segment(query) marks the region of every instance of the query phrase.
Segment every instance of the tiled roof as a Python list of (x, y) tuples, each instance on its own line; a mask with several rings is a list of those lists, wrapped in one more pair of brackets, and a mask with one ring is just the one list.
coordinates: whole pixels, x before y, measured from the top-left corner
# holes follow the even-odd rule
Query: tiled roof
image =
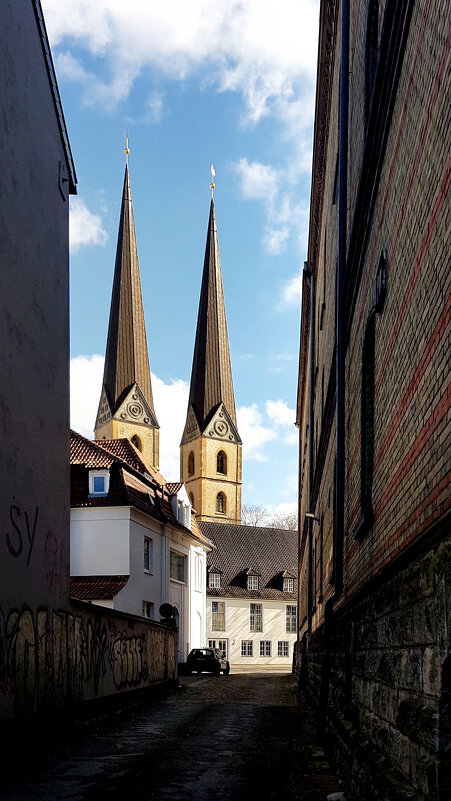
[(166, 484), (166, 480), (143, 456), (128, 438), (122, 438), (115, 440), (101, 440), (96, 443), (107, 451), (121, 460), (125, 462), (136, 470), (142, 473), (146, 473), (160, 485)]
[(84, 437), (76, 432), (71, 431), (70, 440), (70, 464), (84, 465), (88, 468), (109, 468), (115, 460), (111, 455), (107, 453), (96, 443)]
[[(207, 595), (216, 596), (274, 599), (285, 599), (289, 602), (297, 599), (297, 580), (294, 581), (294, 593), (283, 593), (283, 576), (284, 570), (296, 577), (297, 561), (297, 532), (289, 530), (207, 522), (200, 522), (199, 526), (203, 534), (214, 543), (215, 549), (207, 555), (207, 568), (219, 568), (222, 573), (220, 590), (207, 588)], [(259, 590), (247, 590), (247, 575), (260, 574)]]
[(129, 575), (122, 575), (118, 576), (70, 576), (70, 597), (79, 600), (111, 600), (124, 588), (129, 579)]
[(174, 495), (178, 493), (178, 491), (182, 488), (183, 484), (182, 482), (167, 482), (166, 486), (168, 491), (170, 495)]

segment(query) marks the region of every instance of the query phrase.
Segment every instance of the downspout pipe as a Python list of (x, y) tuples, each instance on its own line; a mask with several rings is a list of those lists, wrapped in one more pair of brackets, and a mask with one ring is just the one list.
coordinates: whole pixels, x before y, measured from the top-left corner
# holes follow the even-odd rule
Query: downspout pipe
[(338, 197), (338, 256), (336, 280), (336, 445), (333, 557), (334, 590), (325, 603), (324, 614), (324, 642), (319, 705), (319, 729), (324, 733), (326, 726), (331, 665), (333, 609), (343, 592), (344, 518), (345, 458), (345, 352), (343, 330), (343, 290), (346, 271), (347, 241), (347, 212), (348, 137), (349, 85), (349, 0), (341, 0), (341, 55), (339, 109), (339, 174)]
[[(309, 299), (310, 303), (309, 326), (309, 372), (308, 405), (308, 471), (307, 482), (308, 512), (314, 512), (312, 507), (313, 501), (314, 459), (314, 403), (315, 357), (315, 287), (313, 274), (306, 261), (304, 268), (304, 272), (309, 281)], [(307, 522), (307, 621), (307, 635), (311, 633), (312, 627), (313, 587), (313, 519), (308, 517)]]

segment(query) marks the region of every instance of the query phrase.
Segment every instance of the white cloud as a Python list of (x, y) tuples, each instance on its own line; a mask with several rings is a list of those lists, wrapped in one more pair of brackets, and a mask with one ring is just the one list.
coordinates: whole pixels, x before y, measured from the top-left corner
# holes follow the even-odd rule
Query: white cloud
[(70, 197), (69, 233), (70, 251), (73, 254), (83, 247), (94, 246), (104, 246), (109, 236), (102, 226), (102, 221), (100, 216), (91, 212), (79, 197)]
[(259, 461), (266, 461), (266, 457), (262, 450), (262, 446), (271, 441), (277, 438), (277, 433), (262, 424), (263, 419), (256, 403), (246, 407), (239, 407), (237, 410), (237, 416), (238, 428), (243, 444), (243, 454), (246, 459), (253, 459)]
[(293, 425), (295, 418), (295, 410), (290, 408), (286, 402), (280, 399), (276, 401), (268, 400), (265, 405), (266, 414), (275, 425), (287, 427)]
[(71, 359), (70, 366), (70, 386), (71, 428), (86, 437), (92, 438), (102, 384), (104, 357), (97, 354), (89, 356), (80, 355)]
[(283, 284), (278, 303), (276, 307), (277, 311), (282, 311), (288, 307), (299, 306), (300, 308), (302, 283), (301, 275), (299, 274), (290, 279)]
[[(160, 427), (160, 470), (163, 476), (169, 480), (175, 481), (179, 480), (179, 446), (185, 420), (188, 398), (188, 384), (181, 380), (174, 380), (166, 383), (152, 373), (152, 385), (155, 409)], [(81, 355), (71, 359), (70, 368), (71, 412), (71, 428), (87, 437), (92, 438), (102, 384), (104, 361), (105, 357), (96, 354), (88, 356)]]

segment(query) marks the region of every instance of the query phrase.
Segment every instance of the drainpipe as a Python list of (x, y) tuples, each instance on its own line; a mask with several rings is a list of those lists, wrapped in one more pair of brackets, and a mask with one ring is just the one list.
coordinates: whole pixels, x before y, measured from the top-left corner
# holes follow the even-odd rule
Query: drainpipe
[[(306, 262), (304, 268), (304, 273), (308, 277), (310, 286), (310, 310), (309, 353), (309, 379), (308, 402), (308, 428), (309, 432), (308, 447), (308, 472), (307, 483), (308, 511), (312, 513), (313, 497), (314, 453), (314, 390), (315, 368), (314, 362), (315, 348), (315, 302), (314, 277)], [(307, 632), (309, 636), (312, 629), (312, 616), (313, 600), (312, 596), (313, 556), (313, 519), (307, 518), (307, 621), (308, 625)]]
[(345, 439), (345, 350), (343, 338), (343, 290), (346, 268), (347, 242), (347, 182), (348, 160), (348, 118), (349, 96), (349, 0), (341, 0), (341, 61), (339, 107), (339, 177), (338, 218), (338, 258), (336, 284), (336, 449), (333, 554), (334, 590), (325, 603), (324, 616), (324, 642), (319, 705), (319, 730), (324, 733), (326, 726), (331, 666), (333, 609), (343, 592), (344, 503)]

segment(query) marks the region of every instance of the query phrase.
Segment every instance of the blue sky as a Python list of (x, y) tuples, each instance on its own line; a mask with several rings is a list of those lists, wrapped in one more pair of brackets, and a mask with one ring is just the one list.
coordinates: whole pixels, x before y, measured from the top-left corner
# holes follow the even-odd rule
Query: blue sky
[(306, 251), (317, 40), (318, 3), (311, 0), (173, 0), (132, 0), (127, 4), (114, 0), (42, 0), (78, 178), (78, 196), (71, 199), (71, 424), (76, 430), (91, 437), (101, 384), (124, 167), (124, 139), (128, 130), (130, 150), (130, 175), (155, 404), (161, 428), (160, 469), (169, 481), (178, 479), (178, 446), (185, 418), (210, 199), (210, 163), (216, 170), (215, 203), (238, 422), (243, 444), (243, 504), (264, 504), (271, 511), (293, 508), (296, 502), (297, 440), (294, 424), (299, 334), (300, 274)]

